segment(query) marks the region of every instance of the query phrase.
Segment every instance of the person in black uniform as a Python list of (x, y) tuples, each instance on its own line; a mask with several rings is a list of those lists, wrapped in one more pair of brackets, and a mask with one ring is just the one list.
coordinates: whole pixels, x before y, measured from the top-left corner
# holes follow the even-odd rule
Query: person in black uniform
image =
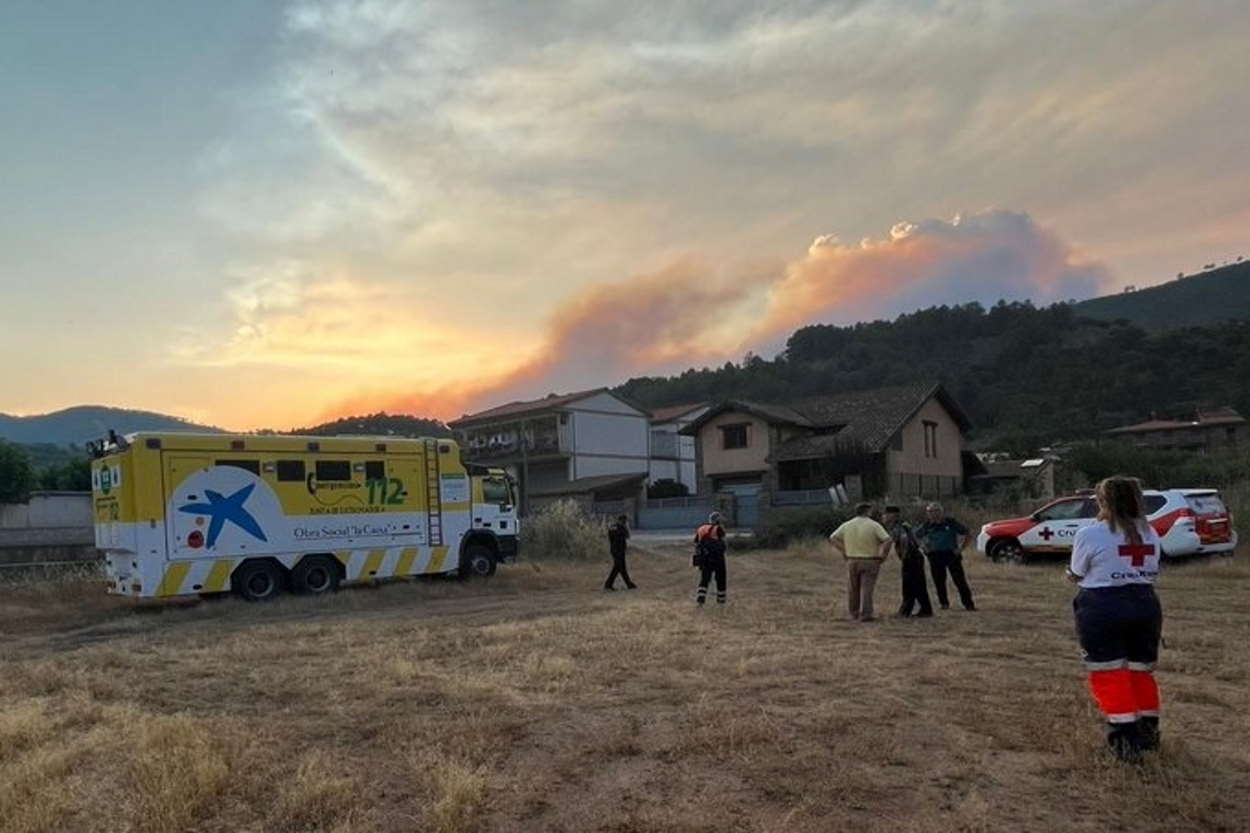
[(626, 557), (627, 543), (630, 536), (627, 521), (627, 516), (621, 514), (608, 529), (608, 537), (613, 566), (603, 588), (608, 591), (614, 591), (616, 579), (618, 575), (624, 580), (626, 589), (636, 589), (637, 585), (633, 583), (629, 575), (626, 564)]
[(724, 604), (727, 600), (727, 573), (725, 555), (725, 530), (721, 522), (721, 515), (717, 512), (712, 512), (707, 523), (700, 526), (696, 532), (694, 542), (696, 547), (695, 562), (700, 569), (700, 580), (696, 595), (696, 601), (699, 606), (705, 605), (710, 580), (715, 576), (717, 587), (717, 603)]
[(968, 529), (957, 520), (946, 515), (940, 504), (931, 503), (925, 508), (926, 521), (915, 530), (916, 537), (921, 541), (928, 556), (936, 593), (941, 609), (949, 609), (946, 581), (946, 575), (948, 571), (959, 594), (962, 605), (968, 611), (976, 610), (971, 590), (966, 578), (962, 562), (962, 553), (969, 536)]
[(894, 540), (894, 548), (902, 563), (902, 602), (898, 611), (899, 617), (910, 617), (914, 607), (918, 607), (917, 617), (931, 617), (933, 613), (927, 589), (924, 553), (909, 524), (902, 520), (900, 508), (896, 506), (886, 506), (883, 517), (883, 524)]

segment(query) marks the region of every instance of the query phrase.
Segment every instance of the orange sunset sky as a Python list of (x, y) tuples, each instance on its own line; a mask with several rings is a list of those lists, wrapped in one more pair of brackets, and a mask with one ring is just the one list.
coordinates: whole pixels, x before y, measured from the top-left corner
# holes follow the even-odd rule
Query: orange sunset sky
[(1250, 251), (1249, 130), (1250, 18), (1241, 2), (845, 0), (841, 2), (478, 3), (471, 0), (255, 3), (232, 0), (215, 4), (15, 2), (0, 29), (0, 349), (0, 413), (33, 414), (84, 403), (151, 409), (231, 428), (299, 427), (332, 415), (387, 408), (446, 418), (511, 399), (775, 352), (798, 325), (885, 316), (935, 303), (1027, 297), (1042, 303), (1145, 285)]

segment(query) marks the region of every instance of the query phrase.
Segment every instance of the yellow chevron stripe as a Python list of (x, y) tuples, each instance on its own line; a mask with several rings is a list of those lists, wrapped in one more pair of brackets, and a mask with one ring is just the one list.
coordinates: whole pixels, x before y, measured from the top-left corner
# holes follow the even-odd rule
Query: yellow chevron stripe
[(439, 546), (433, 548), (430, 562), (426, 572), (439, 572), (441, 571), (448, 552), (448, 546)]
[(176, 562), (167, 567), (155, 594), (159, 597), (177, 595), (191, 567), (191, 562)]
[(394, 575), (399, 576), (404, 576), (411, 573), (412, 567), (418, 552), (416, 548), (410, 547), (403, 550), (397, 564)]
[(230, 576), (233, 564), (233, 559), (219, 559), (214, 562), (204, 583), (203, 588), (204, 592), (219, 592), (223, 590)]
[(351, 559), (351, 551), (347, 550), (336, 552), (335, 554), (337, 558), (344, 567), (348, 567)]
[(368, 580), (377, 576), (372, 575), (377, 572), (385, 556), (385, 549), (376, 549), (371, 551), (367, 557), (359, 576), (360, 580)]

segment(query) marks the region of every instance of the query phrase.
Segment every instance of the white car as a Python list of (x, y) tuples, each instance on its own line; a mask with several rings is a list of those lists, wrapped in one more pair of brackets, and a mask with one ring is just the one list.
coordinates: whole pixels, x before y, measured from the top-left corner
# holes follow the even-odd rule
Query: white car
[[(1161, 539), (1164, 558), (1213, 553), (1231, 555), (1239, 542), (1232, 517), (1218, 491), (1213, 489), (1144, 490), (1148, 521)], [(1097, 505), (1093, 495), (1080, 494), (1058, 499), (1044, 506), (1028, 517), (996, 521), (983, 525), (977, 539), (977, 551), (996, 561), (1022, 561), (1032, 554), (1069, 554), (1077, 531), (1096, 520)]]

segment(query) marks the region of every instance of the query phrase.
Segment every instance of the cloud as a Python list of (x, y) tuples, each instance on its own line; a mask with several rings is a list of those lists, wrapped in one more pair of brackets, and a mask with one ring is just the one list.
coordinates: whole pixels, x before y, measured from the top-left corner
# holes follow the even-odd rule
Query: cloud
[[(260, 285), (234, 275), (227, 304), (238, 325), (227, 359), (327, 368), (318, 402), (333, 410), (386, 407), (455, 416), (460, 409), (771, 350), (794, 328), (810, 321), (847, 322), (943, 302), (1031, 297), (1041, 302), (1089, 294), (1108, 281), (1108, 268), (1086, 259), (1067, 236), (1099, 250), (1112, 238), (1135, 250), (1186, 233), (1175, 212), (1142, 211), (1182, 183), (1204, 193), (1225, 182), (1221, 204), (1234, 204), (1244, 172), (1234, 97), (1249, 19), (1222, 2), (1203, 3), (1204, 13), (1143, 0), (931, 3), (894, 0), (690, 3), (491, 3), (468, 0), (300, 0), (288, 6), (272, 75), (247, 96), (233, 130), (204, 160), (204, 211), (257, 256)], [(1032, 214), (992, 211), (890, 226), (899, 217), (933, 217), (978, 204), (1026, 207)], [(285, 261), (307, 273), (291, 289), (280, 275)], [(817, 223), (839, 231), (800, 251)], [(373, 341), (355, 339), (350, 315), (373, 331)], [(1122, 194), (1116, 212), (1099, 207), (1110, 193)]]
[(901, 222), (893, 226), (885, 239), (865, 239), (857, 245), (842, 244), (833, 234), (816, 238), (805, 258), (788, 264), (783, 277), (772, 287), (768, 311), (756, 329), (756, 338), (766, 341), (813, 320), (849, 322), (866, 317), (894, 314), (927, 305), (973, 301), (991, 303), (1000, 299), (1030, 299), (1043, 303), (1093, 295), (1111, 276), (1104, 265), (1086, 259), (1052, 232), (1038, 226), (1027, 214), (1002, 210), (989, 210), (945, 221), (932, 219), (917, 223)]

